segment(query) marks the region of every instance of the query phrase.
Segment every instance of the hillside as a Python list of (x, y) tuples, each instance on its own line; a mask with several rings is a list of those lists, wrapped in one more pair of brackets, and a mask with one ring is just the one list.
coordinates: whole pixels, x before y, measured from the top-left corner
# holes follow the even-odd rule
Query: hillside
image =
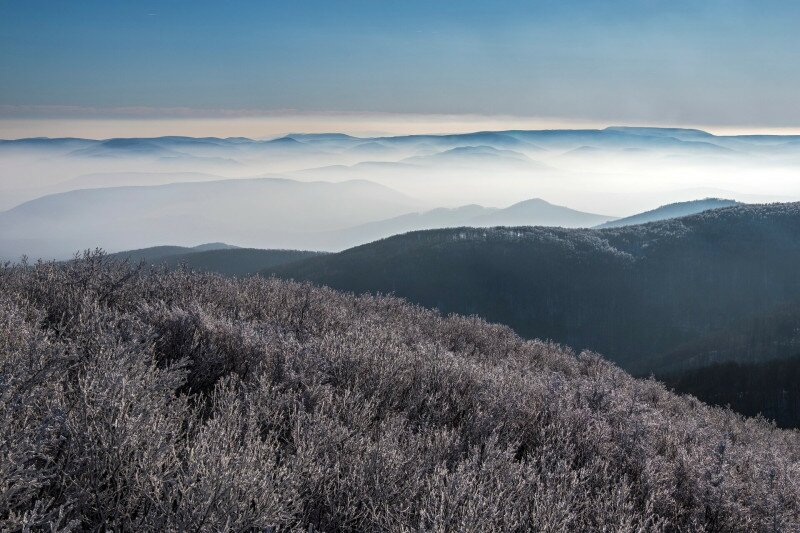
[[(746, 338), (757, 338), (771, 357), (794, 355), (796, 330), (776, 331), (776, 337), (755, 335), (763, 317), (785, 306), (796, 307), (800, 292), (800, 204), (738, 205), (682, 218), (606, 230), (587, 230), (548, 228), (448, 229), (405, 234), (327, 256), (309, 259), (271, 270), (281, 276), (310, 281), (349, 291), (392, 293), (444, 312), (472, 313), (510, 326), (526, 337), (552, 339), (580, 349), (593, 348), (632, 371), (647, 373), (713, 362), (716, 354), (678, 353), (688, 346), (736, 330)], [(759, 346), (744, 342), (749, 352), (741, 353), (733, 342), (727, 359), (750, 359)]]
[(320, 252), (292, 250), (268, 250), (232, 247), (221, 243), (212, 243), (191, 248), (168, 246), (163, 246), (117, 253), (109, 255), (112, 259), (127, 260), (133, 264), (141, 261), (149, 265), (164, 266), (171, 268), (182, 266), (195, 271), (212, 272), (227, 276), (248, 276), (257, 274), (265, 269), (274, 267), (302, 259), (318, 256)]
[(444, 317), (394, 298), (348, 295), (313, 286), (259, 278), (228, 280), (210, 274), (135, 272), (93, 254), (76, 262), (0, 269), (0, 450), (0, 529), (211, 531), (287, 530), (360, 531), (796, 531), (800, 526), (800, 436), (669, 392), (654, 380), (636, 380), (592, 353), (576, 355), (555, 344), (520, 339), (510, 329), (459, 316)]
[(120, 252), (109, 254), (109, 257), (113, 259), (127, 260), (133, 262), (137, 262), (142, 261), (152, 263), (164, 258), (179, 255), (185, 255), (208, 250), (229, 249), (233, 249), (237, 247), (221, 243), (208, 243), (191, 247), (182, 246), (164, 245)]
[(683, 202), (679, 202), (661, 206), (655, 209), (631, 216), (605, 222), (596, 226), (598, 228), (610, 228), (651, 222), (686, 216), (709, 210), (736, 205), (737, 201), (714, 198), (706, 198), (706, 199)]
[(730, 362), (713, 364), (700, 368), (665, 376), (664, 380), (668, 387), (690, 394), (709, 404), (727, 406), (740, 413), (750, 416), (760, 415), (770, 420), (774, 420), (779, 427), (794, 428), (800, 427), (800, 354), (793, 357), (778, 359), (764, 362), (748, 363)]

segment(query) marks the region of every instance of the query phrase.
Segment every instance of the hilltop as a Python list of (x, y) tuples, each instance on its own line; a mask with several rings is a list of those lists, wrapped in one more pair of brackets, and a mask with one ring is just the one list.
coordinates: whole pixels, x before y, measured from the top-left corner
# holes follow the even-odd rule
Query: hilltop
[(258, 278), (238, 280), (184, 272), (137, 272), (95, 254), (71, 263), (0, 268), (0, 446), (4, 453), (0, 469), (0, 529), (12, 530), (50, 526), (83, 530), (298, 530), (349, 531), (449, 530), (460, 531), (793, 531), (800, 527), (799, 435), (670, 393), (656, 381), (635, 379), (591, 352), (578, 355), (553, 343), (522, 340), (508, 328), (461, 316), (445, 317), (394, 298), (350, 295), (308, 285)]
[(319, 255), (320, 252), (293, 250), (268, 250), (236, 247), (222, 243), (209, 243), (193, 247), (161, 246), (115, 253), (108, 256), (114, 259), (126, 260), (135, 265), (140, 262), (151, 265), (173, 268), (181, 266), (196, 271), (214, 272), (226, 276), (247, 276), (254, 275), (268, 268)]

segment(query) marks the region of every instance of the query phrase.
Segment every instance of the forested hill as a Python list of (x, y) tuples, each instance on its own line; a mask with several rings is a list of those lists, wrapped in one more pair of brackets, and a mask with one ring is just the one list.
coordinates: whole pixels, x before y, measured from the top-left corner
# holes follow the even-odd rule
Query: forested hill
[(658, 381), (635, 379), (592, 353), (576, 355), (552, 343), (522, 340), (507, 328), (464, 316), (445, 317), (395, 298), (357, 297), (314, 286), (257, 277), (238, 279), (181, 271), (138, 272), (94, 254), (75, 262), (0, 268), (0, 531), (549, 531), (645, 531), (788, 532), (800, 529), (800, 435), (668, 392)]
[(267, 268), (314, 256), (320, 255), (320, 252), (293, 250), (267, 250), (235, 247), (231, 246), (224, 247), (211, 244), (192, 248), (173, 246), (163, 246), (120, 252), (111, 255), (113, 259), (127, 260), (134, 264), (140, 261), (151, 265), (162, 265), (172, 269), (183, 265), (192, 270), (213, 272), (228, 276), (245, 276), (254, 275)]
[(770, 420), (774, 420), (779, 427), (796, 428), (800, 427), (800, 355), (788, 358), (776, 359), (759, 363), (738, 363), (734, 362), (718, 363), (664, 377), (665, 384), (676, 390), (693, 395), (705, 402), (721, 406), (728, 406), (738, 412), (748, 416), (761, 415)]
[[(613, 229), (584, 230), (532, 227), (480, 229), (466, 228), (412, 232), (334, 254), (293, 263), (271, 270), (281, 276), (313, 281), (343, 290), (391, 293), (446, 312), (471, 313), (509, 325), (526, 337), (552, 339), (578, 348), (591, 347), (633, 371), (648, 372), (704, 365), (710, 361), (794, 355), (800, 345), (797, 328), (786, 328), (763, 336), (763, 317), (778, 311), (792, 313), (800, 300), (800, 204), (741, 205), (708, 211), (687, 217)], [(704, 340), (719, 337), (735, 338), (720, 352)]]

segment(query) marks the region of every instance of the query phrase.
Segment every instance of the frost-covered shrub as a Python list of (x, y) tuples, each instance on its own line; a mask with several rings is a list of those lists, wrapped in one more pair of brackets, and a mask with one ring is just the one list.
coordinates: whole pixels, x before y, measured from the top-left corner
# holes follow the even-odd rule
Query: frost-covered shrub
[(236, 280), (182, 271), (141, 272), (93, 252), (70, 263), (9, 267), (0, 270), (0, 530), (265, 531), (303, 530), (340, 531), (797, 531), (800, 526), (800, 435), (671, 393), (656, 381), (634, 379), (593, 353), (574, 354), (556, 344), (522, 340), (509, 329), (472, 317), (444, 316), (390, 297), (349, 295), (309, 285), (259, 278)]

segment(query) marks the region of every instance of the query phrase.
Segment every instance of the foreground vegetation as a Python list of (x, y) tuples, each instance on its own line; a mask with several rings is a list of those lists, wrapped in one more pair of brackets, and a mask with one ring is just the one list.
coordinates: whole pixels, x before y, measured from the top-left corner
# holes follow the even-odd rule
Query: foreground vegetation
[(181, 271), (141, 272), (94, 253), (71, 263), (5, 267), (0, 274), (0, 530), (232, 531), (308, 529), (335, 531), (797, 531), (800, 526), (800, 435), (671, 393), (656, 381), (635, 379), (593, 353), (574, 354), (555, 344), (522, 340), (509, 329), (464, 316), (445, 317), (395, 298), (350, 295), (308, 285), (261, 278), (238, 280)]

